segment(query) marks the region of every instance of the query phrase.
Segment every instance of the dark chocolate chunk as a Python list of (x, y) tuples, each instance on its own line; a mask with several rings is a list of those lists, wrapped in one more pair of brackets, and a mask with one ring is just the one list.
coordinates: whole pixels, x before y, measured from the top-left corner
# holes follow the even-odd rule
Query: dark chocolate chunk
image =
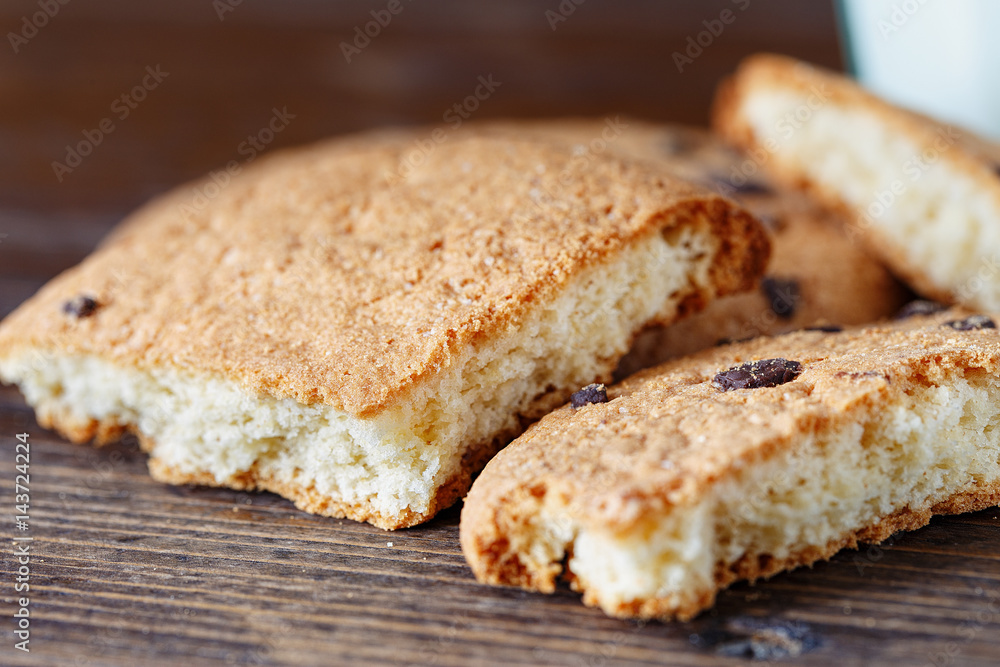
[(946, 322), (946, 326), (960, 331), (964, 331), (988, 329), (996, 329), (997, 327), (994, 321), (990, 318), (984, 315), (973, 315), (965, 319)]
[(787, 383), (795, 379), (803, 371), (800, 362), (777, 358), (744, 363), (717, 374), (712, 382), (723, 391), (729, 391), (737, 389), (752, 389), (772, 387)]
[(946, 309), (947, 306), (933, 301), (925, 300), (914, 300), (907, 304), (896, 314), (895, 319), (900, 320), (909, 318), (915, 316), (922, 316), (935, 314)]
[(836, 325), (816, 325), (818, 326), (808, 327), (804, 330), (807, 331), (829, 333), (834, 333), (843, 332), (843, 327)]
[(760, 334), (738, 338), (723, 338), (719, 339), (714, 343), (717, 347), (731, 344), (735, 344), (747, 342), (756, 339)]
[(597, 403), (608, 403), (608, 399), (605, 384), (595, 383), (586, 386), (580, 390), (571, 395), (571, 405), (575, 410), (588, 404)]
[(800, 287), (797, 281), (793, 279), (785, 279), (773, 277), (765, 277), (761, 283), (761, 289), (768, 300), (774, 313), (784, 319), (789, 319), (794, 316), (801, 294)]
[(758, 181), (747, 179), (743, 179), (739, 182), (734, 182), (734, 180), (721, 176), (712, 176), (712, 182), (721, 193), (727, 196), (738, 195), (770, 195), (775, 193), (767, 184)]
[(996, 163), (995, 165), (994, 163), (994, 171), (999, 177), (1000, 175), (1000, 163)]
[(97, 301), (91, 297), (84, 295), (80, 295), (63, 303), (62, 311), (77, 318), (83, 318), (88, 317), (96, 311), (99, 305)]
[(662, 139), (658, 142), (659, 150), (665, 155), (674, 156), (693, 153), (705, 142), (701, 137), (693, 133), (672, 132), (660, 138)]
[(701, 631), (688, 636), (691, 644), (704, 650), (710, 650), (721, 656), (747, 658), (757, 661), (773, 661), (799, 656), (820, 647), (821, 641), (808, 625), (799, 621), (788, 621), (777, 619), (745, 617), (736, 617), (723, 620), (714, 619)]

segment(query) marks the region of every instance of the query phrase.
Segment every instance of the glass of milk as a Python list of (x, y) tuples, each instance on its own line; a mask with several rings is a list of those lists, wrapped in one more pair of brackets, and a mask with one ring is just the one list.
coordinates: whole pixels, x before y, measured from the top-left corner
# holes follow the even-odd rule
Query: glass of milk
[(1000, 0), (838, 0), (839, 17), (850, 67), (863, 85), (879, 95), (895, 103), (969, 129), (1000, 141)]

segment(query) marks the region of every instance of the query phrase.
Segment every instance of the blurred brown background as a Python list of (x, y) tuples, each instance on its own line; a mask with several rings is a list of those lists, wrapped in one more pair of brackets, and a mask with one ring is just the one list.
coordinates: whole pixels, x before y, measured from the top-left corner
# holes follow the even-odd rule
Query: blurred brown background
[[(472, 119), (624, 113), (647, 119), (705, 124), (714, 85), (745, 55), (762, 49), (784, 52), (836, 68), (840, 63), (832, 3), (821, 0), (559, 0), (487, 2), (482, 0), (395, 0), (396, 15), (386, 13), (391, 0), (281, 0), (176, 0), (159, 2), (119, 0), (8, 0), (0, 4), (4, 40), (0, 47), (0, 317), (14, 307), (54, 274), (80, 260), (117, 220), (156, 193), (249, 154), (246, 138), (266, 127), (275, 108), (295, 116), (265, 150), (313, 141), (319, 138), (386, 124), (440, 123), (447, 110), (474, 92), (478, 77), (491, 75), (501, 86), (470, 115)], [(356, 34), (373, 20), (372, 11), (391, 18), (366, 45)], [(80, 143), (89, 151), (70, 172), (52, 164), (72, 165)], [(696, 56), (678, 71), (674, 53)], [(364, 45), (347, 61), (343, 43)], [(147, 67), (163, 72), (158, 81), (147, 76)]]
[[(473, 92), (478, 76), (491, 74), (503, 85), (474, 113), (474, 118), (626, 113), (645, 118), (704, 124), (714, 84), (744, 55), (760, 50), (781, 51), (836, 68), (840, 63), (832, 4), (823, 0), (627, 0), (469, 1), (398, 0), (401, 10), (349, 64), (341, 49), (389, 0), (324, 2), (319, 0), (177, 0), (170, 2), (111, 0), (20, 0), (1, 3), (0, 20), (5, 38), (0, 47), (0, 209), (52, 210), (83, 209), (124, 211), (158, 192), (235, 158), (238, 144), (267, 124), (274, 106), (296, 116), (268, 149), (379, 125), (440, 122), (444, 111)], [(59, 184), (51, 165), (108, 116), (116, 129)], [(114, 101), (141, 83), (148, 65), (169, 74), (122, 121), (110, 110)], [(681, 73), (671, 57), (718, 20), (725, 9), (735, 18)], [(10, 33), (21, 34), (46, 5), (59, 8), (27, 41), (12, 45)]]

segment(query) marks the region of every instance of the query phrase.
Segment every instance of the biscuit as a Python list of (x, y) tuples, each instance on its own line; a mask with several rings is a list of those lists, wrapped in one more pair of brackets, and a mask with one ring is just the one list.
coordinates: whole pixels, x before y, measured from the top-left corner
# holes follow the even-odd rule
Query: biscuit
[(462, 129), (479, 134), (510, 135), (569, 143), (580, 160), (601, 153), (654, 161), (680, 176), (733, 198), (764, 222), (771, 238), (772, 254), (764, 280), (757, 289), (721, 298), (708, 305), (706, 309), (671, 325), (652, 327), (639, 335), (615, 375), (620, 379), (638, 370), (730, 340), (742, 340), (761, 335), (773, 335), (815, 326), (849, 326), (869, 323), (892, 315), (912, 298), (912, 293), (861, 245), (848, 240), (843, 216), (822, 206), (803, 192), (774, 183), (749, 157), (702, 129), (686, 126), (657, 124), (616, 116), (601, 120), (575, 119), (469, 124)]
[(754, 167), (748, 157), (705, 131), (684, 126), (651, 124), (630, 119), (616, 119), (604, 123), (580, 120), (555, 124), (538, 123), (532, 129), (588, 148), (595, 137), (604, 139), (604, 127), (622, 128), (606, 142), (609, 149), (628, 157), (656, 160), (683, 178), (697, 182), (736, 200), (763, 221), (771, 236), (772, 252), (766, 276), (758, 289), (717, 299), (703, 311), (667, 327), (655, 327), (640, 334), (628, 355), (622, 361), (617, 375), (621, 378), (641, 369), (715, 345), (722, 340), (741, 340), (761, 335), (774, 335), (809, 327), (831, 325), (847, 326), (871, 323), (896, 313), (913, 296), (880, 261), (846, 236), (844, 217), (823, 207), (803, 193), (777, 184)]
[(828, 205), (845, 210), (849, 220), (848, 237), (867, 246), (918, 292), (941, 301), (962, 303), (976, 309), (1000, 311), (1000, 227), (995, 223), (1000, 217), (1000, 146), (936, 121), (889, 105), (843, 76), (780, 56), (754, 55), (742, 63), (733, 77), (721, 86), (715, 102), (713, 124), (724, 137), (747, 149), (753, 159), (785, 184), (806, 187)]
[(580, 166), (561, 145), (486, 137), (454, 137), (425, 154), (421, 165), (401, 172), (411, 133), (393, 132), (336, 140), (259, 160), (224, 184), (214, 177), (179, 188), (138, 210), (87, 260), (52, 281), (0, 324), (0, 379), (18, 384), (42, 423), (77, 441), (113, 439), (128, 431), (137, 433), (156, 480), (275, 491), (309, 512), (366, 521), (390, 530), (420, 523), (465, 494), (472, 474), (527, 421), (562, 403), (582, 384), (607, 379), (635, 333), (650, 321), (671, 321), (722, 295), (752, 287), (767, 261), (768, 241), (759, 223), (733, 203), (648, 165), (605, 156)]
[(991, 318), (954, 309), (841, 332), (803, 331), (716, 348), (645, 371), (606, 389), (607, 401), (558, 409), (532, 426), (489, 463), (473, 485), (461, 514), (460, 538), (464, 553), (479, 581), (552, 593), (560, 574), (583, 595), (583, 602), (618, 617), (688, 619), (712, 605), (718, 591), (738, 580), (753, 580), (828, 558), (841, 549), (924, 526), (934, 514), (967, 512), (1000, 503), (1000, 337)]

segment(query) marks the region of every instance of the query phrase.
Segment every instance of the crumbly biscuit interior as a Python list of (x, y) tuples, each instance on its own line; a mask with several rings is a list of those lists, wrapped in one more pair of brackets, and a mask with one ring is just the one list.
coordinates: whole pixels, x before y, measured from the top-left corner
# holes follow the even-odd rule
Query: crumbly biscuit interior
[[(636, 331), (651, 319), (673, 320), (681, 303), (694, 292), (712, 293), (710, 270), (719, 245), (702, 213), (696, 213), (675, 228), (637, 240), (611, 258), (571, 276), (555, 298), (529, 305), (521, 322), (512, 323), (506, 331), (454, 355), (442, 371), (413, 390), (407, 400), (365, 419), (322, 404), (305, 405), (291, 399), (249, 395), (231, 380), (168, 369), (118, 367), (96, 356), (67, 356), (38, 348), (0, 361), (0, 379), (19, 385), (42, 422), (54, 424), (67, 433), (96, 422), (129, 426), (143, 435), (154, 460), (181, 475), (207, 475), (219, 485), (248, 486), (237, 479), (250, 473), (260, 480), (275, 480), (275, 487), (309, 489), (340, 504), (366, 509), (358, 515), (392, 517), (407, 513), (420, 517), (432, 510), (435, 491), (462, 473), (463, 455), (472, 447), (518, 428), (518, 415), (538, 414), (567, 400), (568, 393), (598, 378), (607, 378)], [(401, 527), (391, 520), (371, 520), (387, 528)]]
[(792, 168), (833, 193), (854, 209), (851, 235), (860, 238), (872, 230), (900, 250), (913, 270), (919, 269), (940, 292), (953, 292), (957, 301), (988, 310), (1000, 310), (1000, 280), (995, 263), (1000, 252), (1000, 202), (995, 194), (947, 158), (949, 151), (960, 152), (956, 136), (943, 128), (929, 146), (919, 145), (904, 132), (885, 131), (885, 121), (866, 109), (844, 107), (831, 100), (817, 104), (815, 100), (788, 90), (751, 91), (741, 103), (740, 113), (756, 135), (759, 161), (773, 159), (786, 168)]
[(524, 559), (531, 569), (555, 576), (565, 555), (577, 589), (584, 592), (586, 601), (612, 614), (686, 618), (712, 603), (715, 595), (717, 568), (726, 568), (744, 559), (794, 557), (808, 547), (824, 548), (904, 508), (922, 511), (963, 492), (974, 492), (1000, 482), (1000, 379), (975, 369), (942, 386), (925, 386), (905, 394), (900, 402), (857, 421), (848, 421), (829, 431), (808, 434), (767, 461), (735, 468), (730, 476), (711, 485), (708, 491), (689, 506), (670, 507), (621, 533), (587, 526), (569, 513), (554, 493), (534, 520), (532, 546)]

